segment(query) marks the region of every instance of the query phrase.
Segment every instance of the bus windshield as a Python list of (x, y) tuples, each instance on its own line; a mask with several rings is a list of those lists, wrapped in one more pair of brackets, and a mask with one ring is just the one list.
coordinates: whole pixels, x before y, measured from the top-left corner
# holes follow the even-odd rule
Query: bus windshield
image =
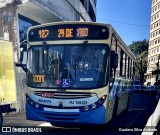
[(84, 44), (72, 45), (68, 45), (64, 44), (66, 45), (55, 45), (35, 46), (31, 46), (29, 49), (28, 53), (27, 68), (28, 68), (26, 81), (28, 86), (32, 87), (49, 88), (58, 88), (77, 89), (81, 89), (81, 88), (85, 89), (101, 87), (105, 86), (107, 82), (108, 74), (106, 70), (107, 69), (108, 61), (108, 57), (109, 49), (108, 45), (104, 44)]

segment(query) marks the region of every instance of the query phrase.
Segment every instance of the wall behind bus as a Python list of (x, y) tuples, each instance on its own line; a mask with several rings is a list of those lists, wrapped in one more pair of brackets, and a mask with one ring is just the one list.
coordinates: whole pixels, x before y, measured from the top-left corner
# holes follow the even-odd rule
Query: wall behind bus
[[(18, 48), (18, 40), (19, 42), (18, 36), (18, 32), (19, 32), (17, 28), (17, 15), (16, 13), (17, 9), (17, 5), (8, 5), (0, 9), (0, 37), (13, 43), (14, 55), (14, 61), (17, 62)], [(12, 106), (12, 107), (16, 107), (18, 113), (19, 112), (24, 112), (24, 89), (24, 81), (25, 75), (23, 71), (19, 68), (15, 67), (16, 84), (17, 94), (17, 103)]]

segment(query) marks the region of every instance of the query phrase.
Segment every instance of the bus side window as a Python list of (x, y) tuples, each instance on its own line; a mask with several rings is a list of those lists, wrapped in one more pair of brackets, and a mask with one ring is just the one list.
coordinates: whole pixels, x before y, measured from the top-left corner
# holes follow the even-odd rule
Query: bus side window
[(111, 51), (110, 65), (110, 67), (111, 73), (110, 71), (111, 75), (109, 76), (113, 77), (116, 71), (116, 69), (118, 66), (118, 55), (115, 51)]

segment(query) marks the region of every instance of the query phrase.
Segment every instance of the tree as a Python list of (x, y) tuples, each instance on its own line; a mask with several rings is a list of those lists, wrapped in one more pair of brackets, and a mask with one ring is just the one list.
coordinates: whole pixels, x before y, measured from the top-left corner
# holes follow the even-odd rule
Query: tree
[(141, 83), (142, 86), (145, 80), (144, 79), (144, 74), (147, 70), (147, 66), (148, 52), (148, 42), (150, 41), (144, 40), (142, 41), (137, 41), (132, 43), (129, 47), (134, 54), (136, 55), (136, 58), (135, 67), (136, 65), (135, 70), (136, 68), (135, 73), (135, 75), (140, 77)]
[(144, 51), (148, 51), (148, 44), (149, 40), (148, 42), (145, 38), (143, 41), (138, 41), (134, 42), (130, 45), (129, 46), (129, 47), (131, 50), (136, 56), (139, 55)]
[(140, 76), (141, 84), (142, 86), (145, 80), (144, 79), (144, 73), (146, 73), (147, 69), (147, 61), (148, 51), (144, 51), (139, 55), (137, 56), (135, 64), (136, 66), (136, 71), (137, 77), (139, 75)]

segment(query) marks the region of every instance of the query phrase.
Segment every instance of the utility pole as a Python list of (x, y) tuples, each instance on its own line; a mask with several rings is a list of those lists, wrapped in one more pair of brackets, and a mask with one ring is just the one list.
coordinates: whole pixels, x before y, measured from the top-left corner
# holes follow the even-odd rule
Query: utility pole
[(158, 81), (159, 71), (159, 66), (160, 54), (158, 57), (158, 61), (156, 65), (157, 65), (157, 70), (156, 81), (156, 85), (158, 85)]
[(141, 69), (140, 74), (141, 85), (141, 89), (142, 89), (143, 81), (143, 73), (142, 69), (143, 71), (142, 66), (142, 58), (140, 58), (140, 71)]

